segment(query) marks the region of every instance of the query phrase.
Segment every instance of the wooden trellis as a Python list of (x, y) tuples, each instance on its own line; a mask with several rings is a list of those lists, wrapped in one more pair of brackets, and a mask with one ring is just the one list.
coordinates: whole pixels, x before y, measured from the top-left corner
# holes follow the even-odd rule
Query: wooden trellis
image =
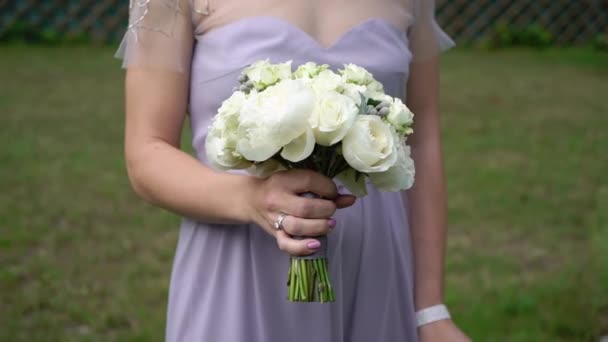
[[(558, 43), (569, 44), (585, 42), (600, 34), (608, 34), (608, 0), (437, 0), (437, 19), (450, 35), (460, 42), (473, 41), (489, 34), (497, 22), (501, 21), (519, 26), (537, 24), (552, 33)], [(16, 25), (26, 26), (35, 31), (51, 30), (62, 35), (77, 35), (85, 33), (95, 40), (104, 41), (115, 41), (124, 33), (128, 15), (128, 0), (0, 0), (0, 36)]]

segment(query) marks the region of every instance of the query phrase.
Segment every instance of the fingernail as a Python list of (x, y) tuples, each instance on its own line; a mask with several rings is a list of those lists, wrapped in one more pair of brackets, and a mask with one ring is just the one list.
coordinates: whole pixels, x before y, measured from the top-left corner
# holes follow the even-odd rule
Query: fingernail
[(330, 228), (334, 228), (336, 225), (336, 220), (332, 218), (328, 220), (328, 224)]
[(318, 249), (321, 245), (319, 241), (312, 241), (308, 243), (307, 246), (310, 249)]

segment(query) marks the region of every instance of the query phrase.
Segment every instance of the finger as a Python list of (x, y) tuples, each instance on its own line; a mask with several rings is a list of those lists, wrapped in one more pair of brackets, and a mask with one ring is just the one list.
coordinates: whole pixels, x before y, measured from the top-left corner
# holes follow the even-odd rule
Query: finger
[(332, 229), (337, 225), (335, 219), (304, 219), (293, 216), (286, 216), (282, 225), (284, 231), (290, 235), (295, 236), (313, 237), (326, 235)]
[(315, 198), (306, 198), (295, 195), (287, 195), (282, 203), (281, 209), (280, 211), (300, 218), (309, 219), (325, 219), (333, 216), (337, 208), (335, 203), (331, 200)]
[(327, 177), (319, 173), (309, 170), (299, 169), (295, 169), (283, 173), (283, 177), (287, 178), (287, 185), (289, 189), (295, 193), (302, 193), (311, 192), (321, 197), (329, 199), (335, 199), (337, 196), (337, 187), (333, 181)]
[(350, 195), (340, 195), (334, 200), (334, 204), (335, 202), (337, 208), (340, 209), (346, 208), (352, 206), (356, 201), (356, 196)]
[(279, 230), (276, 234), (277, 242), (279, 249), (291, 255), (296, 256), (304, 256), (312, 254), (319, 250), (321, 246), (319, 241), (315, 239), (310, 239), (296, 240), (289, 236), (286, 232)]

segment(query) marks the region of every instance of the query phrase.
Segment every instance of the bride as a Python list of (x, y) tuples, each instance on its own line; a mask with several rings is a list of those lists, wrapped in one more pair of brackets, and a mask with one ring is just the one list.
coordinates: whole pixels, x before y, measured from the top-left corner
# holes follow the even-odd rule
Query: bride
[[(131, 0), (129, 27), (119, 53), (127, 69), (125, 150), (128, 172), (133, 188), (143, 199), (183, 216), (171, 279), (166, 336), (166, 341), (271, 342), (466, 341), (470, 340), (454, 325), (442, 300), (446, 227), (446, 199), (440, 145), (438, 93), (439, 68), (438, 53), (453, 44), (435, 23), (433, 0), (250, 0)], [(282, 171), (262, 180), (240, 172), (217, 172), (206, 166), (204, 141), (210, 120), (223, 100), (230, 95), (242, 68), (263, 58), (275, 63), (292, 60), (294, 66), (311, 61), (329, 65), (333, 70), (351, 62), (371, 71), (389, 95), (402, 97), (415, 114), (414, 134), (409, 140), (418, 173), (414, 188), (404, 193), (381, 193), (368, 183), (368, 196), (357, 199), (340, 184), (309, 170)], [(328, 247), (330, 274), (337, 298), (332, 304), (288, 302), (285, 284), (290, 255), (307, 255)], [(187, 112), (191, 124), (195, 157), (179, 150), (180, 135)], [(311, 191), (324, 199), (303, 198), (297, 194)], [(319, 236), (327, 234), (328, 240), (312, 238), (297, 240), (291, 236)]]

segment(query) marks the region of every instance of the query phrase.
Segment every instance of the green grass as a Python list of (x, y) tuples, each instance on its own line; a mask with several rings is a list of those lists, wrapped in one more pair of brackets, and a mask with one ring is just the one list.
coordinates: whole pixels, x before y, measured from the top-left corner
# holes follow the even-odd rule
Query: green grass
[[(477, 341), (595, 341), (608, 331), (608, 185), (608, 59), (606, 55), (583, 50), (512, 51), (496, 52), (454, 51), (443, 58), (442, 92), (444, 148), (449, 189), (450, 234), (447, 267), (447, 300), (457, 323)], [(109, 48), (0, 47), (0, 302), (0, 341), (162, 341), (170, 269), (177, 235), (177, 217), (142, 203), (130, 190), (122, 156), (123, 112), (123, 75)]]

